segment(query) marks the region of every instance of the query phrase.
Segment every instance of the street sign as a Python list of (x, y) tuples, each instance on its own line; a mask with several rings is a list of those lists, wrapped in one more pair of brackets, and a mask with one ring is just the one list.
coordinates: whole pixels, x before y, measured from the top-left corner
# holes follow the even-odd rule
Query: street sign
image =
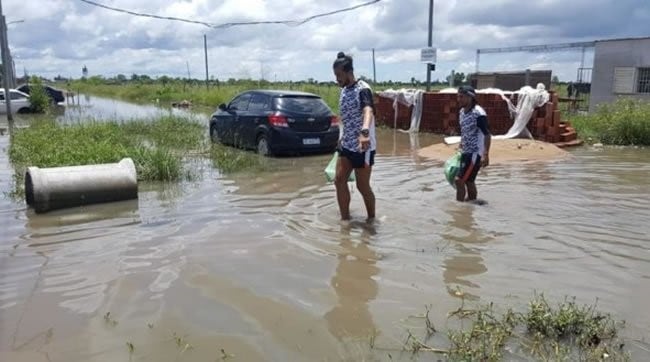
[(431, 48), (423, 48), (421, 51), (421, 62), (423, 62), (431, 64), (435, 64), (437, 60), (437, 49), (435, 48), (429, 47)]

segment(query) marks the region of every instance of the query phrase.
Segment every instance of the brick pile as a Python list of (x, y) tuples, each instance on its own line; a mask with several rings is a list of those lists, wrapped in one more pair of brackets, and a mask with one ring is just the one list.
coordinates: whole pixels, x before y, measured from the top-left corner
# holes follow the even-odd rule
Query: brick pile
[[(423, 109), (420, 127), (421, 131), (447, 135), (460, 135), (459, 117), (459, 106), (456, 93), (424, 93), (423, 98)], [(580, 144), (575, 131), (568, 122), (563, 122), (558, 107), (558, 95), (551, 91), (551, 100), (543, 106), (535, 110), (527, 127), (535, 139), (557, 144), (562, 147)], [(505, 134), (513, 124), (506, 102), (497, 94), (477, 94), (477, 101), (485, 110), (488, 116), (491, 133), (496, 134)], [(395, 124), (393, 105), (393, 100), (379, 96), (376, 98), (377, 123), (391, 128)], [(398, 104), (398, 115), (396, 125), (397, 129), (409, 129), (411, 114), (413, 107), (408, 107), (402, 104)], [(507, 95), (516, 106), (517, 94)]]

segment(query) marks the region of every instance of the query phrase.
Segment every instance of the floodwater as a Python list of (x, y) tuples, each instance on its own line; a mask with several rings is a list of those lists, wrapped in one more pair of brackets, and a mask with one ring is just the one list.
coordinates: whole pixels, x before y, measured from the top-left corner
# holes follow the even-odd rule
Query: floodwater
[[(489, 167), (478, 176), (479, 194), (489, 205), (475, 206), (454, 203), (453, 189), (444, 181), (441, 164), (419, 160), (414, 150), (441, 140), (428, 134), (416, 137), (380, 130), (377, 163), (372, 175), (379, 220), (371, 226), (363, 222), (364, 212), (359, 192), (353, 192), (351, 225), (340, 224), (333, 186), (325, 181), (323, 171), (330, 156), (272, 159), (273, 171), (256, 174), (243, 173), (225, 176), (200, 159), (191, 162), (204, 172), (201, 180), (177, 185), (141, 184), (139, 200), (36, 215), (22, 203), (3, 196), (0, 202), (0, 361), (310, 361), (412, 360), (410, 353), (399, 353), (407, 332), (424, 333), (424, 320), (411, 317), (425, 313), (425, 305), (431, 305), (431, 318), (439, 331), (446, 330), (448, 312), (459, 308), (461, 301), (454, 291), (459, 287), (469, 300), (523, 309), (536, 291), (555, 301), (575, 295), (580, 303), (597, 303), (600, 309), (627, 322), (624, 335), (636, 361), (650, 359), (650, 180), (650, 149), (575, 149), (571, 159), (551, 164), (523, 164)], [(12, 171), (5, 151), (9, 143), (7, 135), (0, 137), (0, 189), (7, 194), (13, 188)], [(437, 360), (438, 356), (423, 354), (421, 360)], [(442, 332), (430, 344), (445, 342)], [(369, 349), (373, 335), (375, 350)]]
[(73, 99), (68, 100), (69, 104), (62, 103), (54, 110), (57, 120), (61, 123), (77, 123), (91, 119), (95, 121), (141, 119), (154, 118), (168, 116), (177, 116), (191, 119), (199, 121), (205, 121), (208, 116), (204, 114), (193, 112), (187, 109), (179, 108), (165, 107), (149, 104), (135, 104), (114, 99), (99, 97), (86, 94), (79, 94)]

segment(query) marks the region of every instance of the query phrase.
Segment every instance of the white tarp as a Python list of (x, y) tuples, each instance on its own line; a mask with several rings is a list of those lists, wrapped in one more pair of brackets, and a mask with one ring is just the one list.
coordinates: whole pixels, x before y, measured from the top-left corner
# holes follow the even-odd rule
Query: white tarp
[[(531, 86), (526, 86), (515, 92), (504, 91), (496, 88), (488, 88), (475, 91), (480, 94), (499, 94), (506, 103), (511, 116), (514, 120), (514, 124), (505, 135), (501, 135), (493, 136), (494, 139), (507, 139), (521, 137), (528, 138), (532, 138), (532, 136), (527, 128), (527, 125), (535, 109), (542, 106), (549, 101), (550, 96), (541, 82), (534, 90)], [(414, 106), (411, 116), (411, 121), (409, 130), (402, 132), (415, 133), (419, 132), (423, 107), (423, 91), (415, 89), (402, 89), (396, 90), (390, 89), (377, 93), (383, 97), (388, 98), (393, 100), (394, 117), (394, 128), (397, 129), (398, 107), (398, 103), (402, 103), (408, 107)], [(445, 143), (450, 144), (460, 143), (460, 137), (456, 136), (444, 138)], [(514, 106), (507, 96), (514, 93), (518, 94), (518, 99), (517, 106)], [(447, 88), (439, 91), (439, 93), (457, 93), (457, 88)]]
[[(477, 93), (485, 93), (500, 94), (502, 98), (506, 101), (512, 117), (514, 114), (514, 121), (513, 125), (505, 135), (499, 135), (491, 137), (494, 139), (507, 139), (523, 137), (524, 138), (532, 138), (527, 126), (535, 109), (542, 106), (548, 102), (550, 97), (543, 84), (539, 83), (535, 89), (529, 86), (522, 87), (518, 92), (505, 92), (498, 89), (489, 89), (477, 90)], [(453, 144), (460, 143), (461, 140), (459, 136), (453, 136), (449, 137), (445, 137), (444, 142), (447, 144)], [(518, 93), (518, 98), (516, 108), (504, 94)], [(458, 90), (452, 89), (445, 89), (443, 93), (454, 93)]]
[(394, 126), (395, 130), (398, 116), (398, 103), (401, 103), (407, 107), (414, 106), (411, 116), (411, 121), (409, 130), (405, 131), (400, 129), (400, 131), (411, 133), (417, 132), (419, 131), (423, 107), (423, 91), (414, 89), (401, 89), (397, 90), (390, 89), (377, 93), (383, 97), (388, 98), (393, 100), (394, 118)]

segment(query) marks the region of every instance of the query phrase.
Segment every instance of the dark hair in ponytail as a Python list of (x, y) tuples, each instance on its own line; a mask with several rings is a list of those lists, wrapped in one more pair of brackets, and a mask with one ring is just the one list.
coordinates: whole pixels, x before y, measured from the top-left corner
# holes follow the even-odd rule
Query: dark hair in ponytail
[(333, 68), (337, 68), (342, 67), (343, 71), (348, 72), (354, 71), (353, 70), (353, 60), (351, 56), (347, 55), (343, 52), (339, 52), (336, 59), (333, 64)]

